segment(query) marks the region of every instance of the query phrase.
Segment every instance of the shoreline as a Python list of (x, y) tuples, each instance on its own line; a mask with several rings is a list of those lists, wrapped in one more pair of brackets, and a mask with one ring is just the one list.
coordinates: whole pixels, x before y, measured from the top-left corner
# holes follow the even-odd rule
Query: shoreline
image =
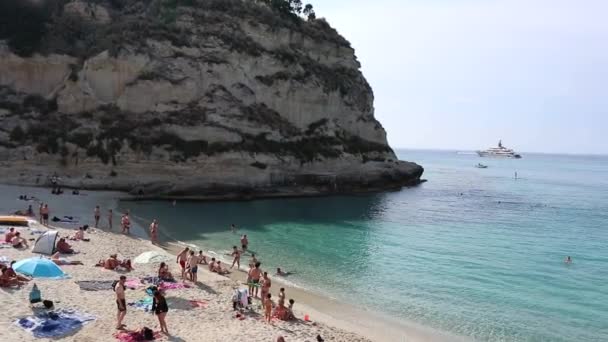
[[(327, 295), (296, 287), (283, 283), (279, 277), (272, 277), (273, 282), (282, 284), (280, 286), (274, 285), (272, 293), (280, 287), (285, 287), (289, 298), (294, 298), (296, 302), (295, 306), (298, 317), (303, 317), (303, 314), (309, 314), (312, 320), (354, 333), (374, 341), (445, 341), (466, 340), (459, 337), (409, 322), (392, 318), (380, 313), (366, 310), (333, 299)], [(119, 234), (118, 205), (119, 198), (128, 197), (124, 193), (110, 192), (86, 192), (84, 209), (74, 208), (81, 214), (85, 213), (91, 215), (93, 207), (90, 203), (104, 203), (101, 210), (114, 209), (114, 230), (98, 229), (100, 231), (114, 236), (121, 241), (134, 239), (141, 240), (142, 244), (151, 245), (149, 241), (149, 235), (144, 221), (139, 227), (138, 221), (144, 219), (134, 216), (132, 220), (135, 224), (129, 237)], [(13, 187), (14, 194), (43, 192), (49, 193), (50, 189), (19, 187)], [(179, 241), (156, 245), (174, 255), (176, 249), (183, 248)], [(227, 279), (243, 283), (246, 276), (245, 271), (233, 271)], [(170, 261), (169, 265), (175, 270), (174, 266)], [(52, 207), (54, 201), (49, 201)], [(162, 237), (166, 236), (161, 230)], [(61, 195), (64, 197), (73, 195)]]

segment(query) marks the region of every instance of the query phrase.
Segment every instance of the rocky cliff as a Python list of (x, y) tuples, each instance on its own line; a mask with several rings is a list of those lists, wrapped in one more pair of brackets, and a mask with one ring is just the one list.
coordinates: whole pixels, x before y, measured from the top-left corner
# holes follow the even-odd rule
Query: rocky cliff
[(30, 3), (26, 0), (3, 0), (0, 6), (0, 167), (3, 182), (43, 185), (51, 174), (58, 174), (65, 186), (99, 189), (119, 189), (152, 196), (235, 197), (298, 195), (382, 190), (417, 184), (424, 169), (414, 163), (399, 161), (387, 143), (385, 130), (374, 117), (372, 90), (359, 70), (360, 66), (349, 43), (322, 19), (305, 20), (292, 13), (280, 12), (262, 0), (46, 0)]

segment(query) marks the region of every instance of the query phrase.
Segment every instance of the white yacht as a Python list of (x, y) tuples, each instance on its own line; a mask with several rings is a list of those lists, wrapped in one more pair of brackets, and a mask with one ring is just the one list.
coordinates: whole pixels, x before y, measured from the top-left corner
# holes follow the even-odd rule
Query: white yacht
[(509, 149), (503, 146), (501, 140), (499, 140), (498, 145), (498, 147), (493, 147), (486, 150), (481, 151), (477, 151), (477, 154), (481, 157), (495, 157), (510, 158), (514, 158), (516, 159), (521, 158), (521, 155), (516, 153), (511, 149)]

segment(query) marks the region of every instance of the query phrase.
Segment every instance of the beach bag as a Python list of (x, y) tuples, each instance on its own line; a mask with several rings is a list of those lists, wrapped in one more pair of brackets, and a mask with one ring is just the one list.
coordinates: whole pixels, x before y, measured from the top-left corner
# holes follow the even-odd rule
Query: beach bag
[(50, 309), (54, 307), (54, 305), (53, 301), (48, 300), (44, 300), (43, 303), (43, 304), (46, 309)]
[(143, 330), (143, 337), (145, 341), (149, 341), (154, 340), (154, 335), (153, 331), (149, 328), (148, 327), (144, 327)]
[(29, 299), (30, 303), (37, 303), (42, 301), (41, 297), (41, 293), (36, 284), (34, 284), (31, 291), (29, 295)]

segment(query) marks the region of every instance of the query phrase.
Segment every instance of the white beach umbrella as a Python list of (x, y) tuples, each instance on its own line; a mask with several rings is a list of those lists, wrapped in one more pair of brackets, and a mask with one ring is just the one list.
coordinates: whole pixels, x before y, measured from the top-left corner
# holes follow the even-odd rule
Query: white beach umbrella
[(158, 263), (170, 260), (170, 257), (165, 253), (154, 251), (149, 251), (141, 254), (134, 259), (134, 262), (139, 264), (154, 263)]

